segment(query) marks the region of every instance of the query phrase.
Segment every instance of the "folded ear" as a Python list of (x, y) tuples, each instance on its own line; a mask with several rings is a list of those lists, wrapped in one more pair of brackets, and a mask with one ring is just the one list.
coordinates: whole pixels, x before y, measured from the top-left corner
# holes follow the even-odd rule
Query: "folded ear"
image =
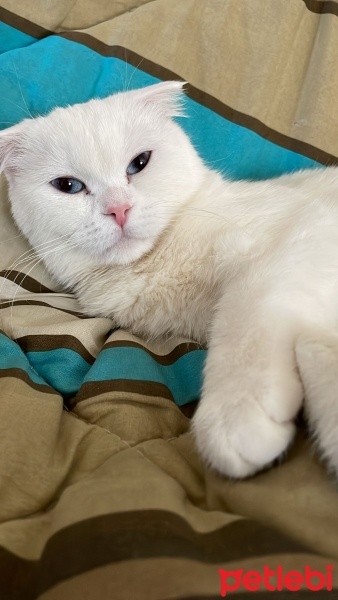
[(21, 123), (10, 127), (0, 132), (0, 172), (5, 172), (11, 170), (15, 165), (15, 157), (18, 153), (20, 148), (20, 143), (22, 139), (22, 135), (23, 127)]
[(131, 91), (135, 98), (140, 100), (147, 106), (152, 106), (163, 113), (167, 117), (184, 116), (184, 110), (183, 105), (184, 93), (183, 86), (187, 83), (183, 81), (166, 81), (146, 87)]

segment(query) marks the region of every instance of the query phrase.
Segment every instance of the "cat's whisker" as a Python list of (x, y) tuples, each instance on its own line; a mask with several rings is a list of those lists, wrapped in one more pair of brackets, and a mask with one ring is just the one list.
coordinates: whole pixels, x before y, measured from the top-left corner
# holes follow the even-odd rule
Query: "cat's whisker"
[(15, 102), (7, 98), (6, 101), (15, 106), (20, 110), (30, 117), (31, 118), (33, 118), (32, 115), (28, 112), (21, 106)]
[(226, 156), (224, 156), (220, 158), (212, 160), (208, 160), (207, 164), (209, 165), (207, 166), (211, 166), (219, 162), (224, 161), (228, 161), (231, 155), (231, 153), (230, 153)]
[(19, 259), (18, 259), (8, 267), (5, 271), (6, 274), (10, 274), (17, 269), (17, 267), (23, 266), (26, 262), (30, 262), (32, 258), (36, 257), (36, 253), (35, 251), (31, 249), (28, 255)]
[(134, 76), (136, 72), (139, 68), (142, 63), (144, 62), (144, 58), (142, 57), (138, 64), (134, 68), (127, 83), (125, 91), (128, 91), (130, 88), (131, 83)]
[[(14, 332), (13, 313), (15, 301), (18, 293), (23, 288), (23, 284), (25, 280), (30, 274), (35, 267), (44, 259), (36, 255), (32, 259), (29, 264), (33, 263), (26, 274), (25, 272), (24, 276), (20, 282), (20, 284), (17, 284), (17, 288), (11, 301), (10, 312), (11, 334), (12, 338), (14, 338)], [(18, 272), (16, 276), (13, 281), (15, 285), (18, 277), (23, 274), (23, 272)]]
[[(40, 257), (36, 255), (29, 263), (33, 263), (29, 270), (25, 273), (23, 278), (17, 288), (11, 301), (10, 317), (11, 329), (12, 338), (14, 338), (14, 334), (13, 311), (15, 302), (18, 292), (23, 288), (23, 284), (26, 278), (29, 276), (33, 269), (49, 255), (53, 252), (57, 252), (60, 253), (66, 250), (70, 250), (73, 248), (79, 246), (74, 242), (70, 244), (64, 244), (56, 247), (47, 251)], [(16, 275), (12, 283), (16, 283), (17, 277), (23, 273), (21, 272)]]
[(43, 253), (39, 253), (40, 259), (44, 260), (49, 256), (54, 253), (58, 252), (63, 252), (66, 250), (71, 250), (78, 247), (78, 244), (74, 241), (67, 241), (60, 244), (60, 245), (53, 248), (48, 249), (44, 252)]
[[(180, 206), (179, 200), (177, 203), (170, 201), (165, 201), (157, 203), (157, 206), (170, 206), (176, 208), (177, 206), (181, 208), (167, 220), (172, 224), (179, 222), (184, 212), (190, 212), (192, 216), (197, 217), (205, 218), (207, 215), (208, 219), (210, 216), (220, 222), (221, 221), (228, 225), (232, 228), (234, 227), (251, 237), (251, 234), (247, 231), (248, 227), (254, 223), (254, 217), (249, 221), (245, 227), (243, 224), (240, 225), (233, 220), (226, 217), (218, 212), (215, 212), (209, 209), (205, 209), (188, 205)], [(155, 219), (159, 219), (160, 215), (156, 215)], [(165, 212), (163, 218), (166, 218)]]
[[(21, 286), (23, 288), (22, 284), (28, 274), (23, 271), (18, 271), (12, 281), (13, 284), (17, 285), (17, 291), (16, 289), (15, 295), (16, 295)], [(26, 267), (30, 267), (28, 266), (33, 263), (33, 268), (43, 259), (39, 258), (35, 253), (31, 258), (26, 265)], [(23, 275), (24, 273), (24, 276), (20, 283), (21, 284), (17, 284), (17, 279)], [(7, 273), (9, 274), (15, 271), (13, 270), (12, 270)], [(4, 278), (3, 285), (5, 284), (6, 278)], [(29, 272), (30, 273), (32, 269), (30, 269)], [(2, 294), (2, 289), (1, 292)]]
[(128, 66), (127, 53), (127, 49), (128, 48), (124, 47), (125, 61), (125, 71), (124, 76), (123, 91), (126, 92), (127, 90), (127, 80)]
[[(24, 253), (20, 256), (6, 269), (4, 273), (2, 285), (0, 289), (0, 297), (2, 297), (3, 288), (7, 279), (8, 279), (9, 275), (19, 267), (24, 265), (25, 263), (29, 263), (33, 260), (37, 258), (40, 260), (42, 260), (46, 254), (41, 257), (38, 256), (35, 250), (29, 249)], [(64, 244), (63, 238), (66, 236), (57, 236), (59, 237), (49, 241), (42, 244), (37, 245), (36, 249), (41, 251), (42, 250), (46, 250), (56, 251)], [(53, 243), (61, 241), (62, 240), (62, 245), (60, 246), (51, 246)], [(15, 283), (20, 272), (16, 276), (13, 281)]]
[(32, 256), (39, 250), (44, 249), (44, 247), (48, 247), (47, 248), (55, 242), (57, 242), (61, 240), (63, 240), (63, 238), (67, 238), (69, 236), (58, 236), (58, 237), (42, 243), (35, 246), (34, 251), (31, 247), (25, 252), (18, 257), (8, 268), (7, 270), (14, 270), (14, 268), (24, 262), (28, 257), (29, 260), (31, 255)]
[[(237, 224), (232, 220), (228, 219), (222, 215), (216, 212), (211, 211), (211, 210), (193, 207), (184, 207), (176, 214), (172, 214), (169, 218), (170, 223), (178, 222), (181, 218), (183, 212), (191, 212), (191, 216), (205, 218), (205, 216), (214, 218), (218, 220), (228, 224), (232, 226)], [(154, 220), (164, 219), (167, 220), (167, 215), (171, 213), (169, 210), (168, 213), (164, 213), (161, 215), (157, 214), (154, 218)], [(160, 204), (156, 205), (160, 207)], [(242, 226), (239, 228), (243, 229)]]
[(26, 109), (26, 114), (28, 114), (32, 120), (34, 118), (29, 109), (26, 102), (23, 94), (22, 89), (18, 75), (17, 69), (14, 60), (12, 56), (12, 63), (15, 73), (19, 89), (22, 100)]
[[(10, 306), (10, 320), (11, 334), (11, 338), (13, 339), (15, 338), (14, 331), (13, 312), (15, 300), (18, 292), (21, 287), (24, 280), (29, 274), (33, 268), (37, 265), (40, 260), (38, 258), (33, 261), (33, 265), (21, 282), (20, 287), (18, 284), (17, 288), (14, 293)], [(15, 277), (13, 283), (16, 283), (16, 280), (19, 274)]]
[(125, 93), (127, 91), (126, 88), (126, 84), (128, 76), (127, 73), (128, 73), (128, 69), (127, 50), (125, 46), (124, 48), (124, 60), (120, 60), (122, 61), (116, 63), (116, 67), (114, 67), (118, 70), (121, 83), (121, 91)]
[(4, 274), (2, 276), (2, 284), (0, 290), (0, 298), (2, 298), (2, 295), (4, 287), (6, 283), (10, 278), (11, 274), (16, 272), (16, 274), (13, 280), (13, 283), (16, 283), (17, 278), (21, 275), (22, 271), (17, 271), (17, 269), (21, 266), (29, 265), (30, 264), (32, 260), (36, 259), (37, 257), (36, 253), (33, 250), (32, 253), (22, 261), (13, 264), (11, 267), (4, 270)]
[(6, 243), (6, 244), (11, 241), (20, 237), (25, 237), (24, 234), (19, 234), (17, 235), (9, 238), (3, 239), (5, 240), (0, 240), (0, 245)]
[[(18, 259), (7, 268), (3, 270), (2, 280), (2, 284), (0, 288), (0, 297), (1, 301), (3, 300), (2, 296), (4, 287), (7, 281), (8, 281), (11, 274), (16, 271), (16, 268), (28, 260), (29, 263), (33, 259), (31, 258), (36, 257), (36, 253), (31, 249), (28, 251), (31, 253), (29, 257), (29, 261), (27, 258), (22, 261), (19, 260), (21, 257)], [(15, 284), (17, 277), (18, 277), (20, 273), (17, 273), (13, 281)]]

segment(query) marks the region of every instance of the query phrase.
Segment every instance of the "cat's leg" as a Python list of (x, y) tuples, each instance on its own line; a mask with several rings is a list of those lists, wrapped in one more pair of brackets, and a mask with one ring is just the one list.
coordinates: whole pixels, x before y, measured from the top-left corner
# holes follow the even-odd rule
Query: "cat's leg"
[(280, 303), (276, 306), (262, 295), (262, 291), (240, 286), (234, 293), (230, 290), (220, 303), (215, 315), (205, 370), (202, 397), (193, 421), (193, 429), (199, 450), (205, 461), (218, 471), (231, 477), (240, 478), (251, 475), (268, 465), (285, 451), (293, 439), (295, 432), (294, 420), (302, 404), (303, 392), (295, 361), (294, 342), (299, 330), (300, 317), (293, 309), (294, 303), (287, 305)]
[(302, 335), (296, 343), (296, 357), (305, 392), (305, 413), (310, 429), (320, 453), (333, 473), (338, 476), (338, 335), (328, 332), (311, 335)]

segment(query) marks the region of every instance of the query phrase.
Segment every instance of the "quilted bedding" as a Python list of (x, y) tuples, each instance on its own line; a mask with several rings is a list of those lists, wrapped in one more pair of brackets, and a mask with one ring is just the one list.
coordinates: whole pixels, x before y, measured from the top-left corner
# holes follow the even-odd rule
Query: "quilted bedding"
[[(222, 597), (222, 570), (262, 573), (267, 566), (277, 574), (268, 582), (261, 576), (255, 598), (266, 598), (278, 588), (280, 598), (289, 597), (287, 581), (276, 573), (305, 572), (306, 566), (328, 577), (327, 565), (333, 566), (333, 597), (338, 596), (338, 485), (329, 478), (311, 449), (305, 428), (300, 426), (296, 442), (280, 465), (242, 483), (224, 479), (202, 466), (188, 426), (198, 399), (206, 350), (185, 339), (147, 343), (123, 330), (113, 331), (110, 319), (82, 317), (75, 299), (57, 287), (13, 224), (6, 195), (6, 182), (2, 177), (0, 195), (0, 600), (131, 600), (209, 600)], [(188, 80), (186, 108), (189, 118), (181, 122), (206, 162), (233, 178), (266, 178), (293, 170), (338, 162), (338, 2), (317, 0), (125, 0), (121, 2), (78, 0), (21, 2), (2, 0), (0, 10), (0, 128), (61, 106), (171, 78)], [(250, 598), (249, 580), (238, 581), (230, 578), (227, 597)], [(297, 593), (300, 599), (312, 598), (311, 586), (320, 585), (321, 577), (305, 581)]]

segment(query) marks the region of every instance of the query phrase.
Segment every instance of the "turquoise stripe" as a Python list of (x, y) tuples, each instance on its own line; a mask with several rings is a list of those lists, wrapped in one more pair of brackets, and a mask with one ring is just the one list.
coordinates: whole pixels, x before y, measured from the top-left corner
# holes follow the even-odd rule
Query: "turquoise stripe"
[(131, 347), (120, 347), (103, 349), (91, 367), (77, 352), (64, 348), (47, 351), (35, 352), (29, 352), (25, 355), (17, 343), (11, 340), (3, 334), (0, 334), (0, 370), (11, 369), (15, 368), (24, 371), (34, 383), (51, 386), (66, 398), (77, 393), (84, 383), (124, 379), (135, 381), (148, 381), (161, 384), (167, 387), (178, 405), (183, 405), (198, 399), (200, 393), (202, 381), (202, 371), (205, 358), (205, 350), (195, 350), (187, 353), (170, 365), (162, 365), (158, 363), (143, 349)]
[(188, 113), (191, 118), (179, 121), (189, 135), (200, 155), (210, 167), (214, 168), (230, 179), (249, 179), (253, 180), (266, 179), (302, 169), (318, 167), (318, 163), (306, 157), (278, 146), (259, 136), (250, 130), (229, 121), (208, 109), (188, 99)]
[[(152, 84), (158, 80), (139, 69), (131, 66), (121, 60), (102, 56), (82, 45), (56, 36), (50, 36), (31, 44), (32, 38), (2, 23), (2, 32), (8, 30), (2, 42), (4, 48), (6, 37), (9, 51), (0, 56), (0, 69), (2, 100), (0, 107), (0, 127), (5, 127), (10, 123), (15, 123), (27, 117), (25, 102), (33, 116), (45, 114), (54, 107), (83, 102), (93, 97), (103, 97), (127, 87), (134, 88)], [(266, 178), (295, 170), (317, 166), (316, 162), (274, 144), (245, 128), (230, 122), (190, 99), (186, 99), (186, 111), (190, 118), (180, 120), (183, 127), (190, 136), (199, 152), (209, 165), (213, 166), (231, 178)], [(18, 49), (12, 49), (16, 42)]]
[(0, 370), (15, 369), (19, 369), (25, 372), (32, 381), (37, 384), (46, 385), (46, 381), (42, 378), (40, 373), (35, 371), (33, 365), (29, 362), (28, 358), (17, 343), (13, 341), (0, 332)]
[(81, 386), (90, 368), (90, 366), (79, 354), (72, 350), (65, 348), (60, 348), (48, 351), (32, 352), (27, 352), (27, 357), (32, 366), (46, 382), (66, 398), (77, 393)]
[(73, 350), (62, 348), (49, 351), (37, 352), (28, 352), (27, 357), (32, 366), (45, 381), (65, 397), (75, 395), (84, 383), (125, 379), (135, 381), (148, 381), (161, 384), (167, 387), (178, 405), (186, 404), (197, 399), (200, 395), (202, 371), (205, 358), (205, 351), (197, 350), (189, 352), (170, 365), (162, 365), (158, 363), (144, 350), (132, 347), (117, 347), (113, 348), (103, 349), (92, 366)]
[(170, 391), (177, 405), (183, 405), (198, 399), (200, 395), (202, 380), (202, 373), (206, 352), (202, 350), (194, 350), (183, 355), (170, 365), (162, 365), (158, 363), (144, 350), (137, 348), (120, 347), (103, 349), (85, 378), (83, 382), (104, 381), (118, 379), (149, 381), (165, 385)]
[(36, 42), (36, 39), (16, 29), (9, 26), (4, 23), (0, 22), (0, 54), (11, 51), (13, 49), (26, 47)]

